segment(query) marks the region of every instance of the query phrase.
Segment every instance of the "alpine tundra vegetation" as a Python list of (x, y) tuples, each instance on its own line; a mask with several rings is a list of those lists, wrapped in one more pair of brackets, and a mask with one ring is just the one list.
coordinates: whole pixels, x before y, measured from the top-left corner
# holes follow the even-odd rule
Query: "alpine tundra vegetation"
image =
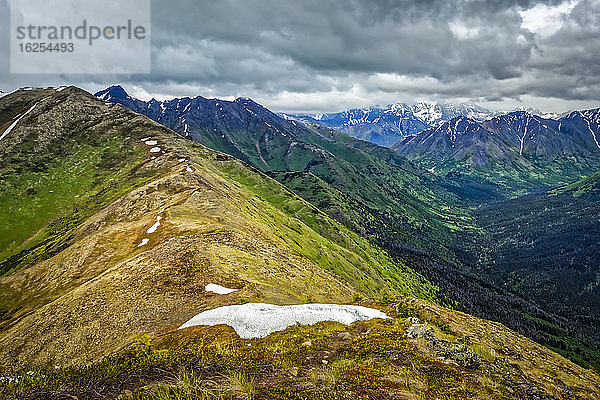
[[(477, 205), (463, 192), (388, 149), (355, 139), (333, 129), (284, 119), (250, 100), (175, 99), (181, 114), (158, 102), (142, 104), (117, 87), (93, 96), (77, 87), (18, 90), (0, 99), (0, 182), (0, 394), (7, 399), (77, 398), (82, 399), (273, 399), (504, 398), (508, 399), (599, 398), (600, 378), (592, 366), (598, 366), (597, 308), (591, 302), (597, 289), (597, 221), (585, 218), (597, 205), (597, 174), (553, 189), (510, 198), (511, 191), (495, 191), (493, 201)], [(507, 240), (523, 206), (537, 216), (527, 220), (537, 253), (549, 258), (543, 272), (510, 260), (530, 237)], [(552, 233), (544, 231), (544, 224), (553, 220), (581, 233), (567, 248), (554, 249)], [(586, 287), (573, 285), (557, 298), (557, 280), (571, 276)], [(567, 274), (557, 275), (552, 265), (578, 260)]]

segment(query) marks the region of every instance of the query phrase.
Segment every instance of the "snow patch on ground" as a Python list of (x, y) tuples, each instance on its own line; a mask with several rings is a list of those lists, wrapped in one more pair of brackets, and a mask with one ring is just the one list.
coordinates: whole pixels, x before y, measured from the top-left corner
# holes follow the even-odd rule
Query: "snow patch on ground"
[(154, 146), (157, 145), (158, 142), (155, 140), (149, 140), (145, 141), (145, 144), (150, 146)]
[(231, 326), (241, 338), (256, 338), (265, 337), (274, 332), (281, 331), (294, 324), (310, 325), (324, 321), (334, 321), (348, 325), (357, 321), (378, 318), (389, 318), (386, 314), (378, 310), (360, 306), (329, 304), (309, 304), (282, 306), (260, 303), (249, 303), (245, 304), (221, 307), (200, 313), (182, 325), (179, 329), (201, 325), (212, 325), (225, 324)]
[(141, 139), (142, 142), (145, 142), (151, 139), (151, 137), (149, 137)]
[(17, 383), (19, 382), (21, 378), (20, 377), (8, 376), (0, 376), (0, 383), (4, 384), (8, 384)]
[(149, 151), (152, 153), (157, 153), (161, 151), (160, 147), (154, 147)]
[(237, 289), (232, 289), (224, 287), (220, 285), (214, 284), (210, 283), (212, 284), (208, 284), (205, 286), (205, 290), (211, 292), (222, 295), (230, 294), (231, 293), (237, 291)]
[(187, 166), (186, 169), (187, 172), (193, 172), (193, 169), (191, 167)]
[(161, 216), (157, 216), (157, 220), (155, 224), (150, 227), (146, 232), (150, 234), (153, 233), (157, 230), (160, 225), (160, 221), (162, 218)]
[(141, 242), (138, 246), (139, 247), (146, 245), (149, 241), (149, 239), (147, 238), (143, 238)]

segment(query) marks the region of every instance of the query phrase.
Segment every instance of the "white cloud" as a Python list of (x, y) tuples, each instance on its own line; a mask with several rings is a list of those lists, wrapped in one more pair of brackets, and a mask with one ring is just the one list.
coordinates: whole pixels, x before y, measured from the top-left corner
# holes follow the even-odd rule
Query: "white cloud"
[(576, 7), (580, 0), (569, 0), (554, 6), (550, 6), (543, 4), (538, 4), (529, 9), (520, 11), (520, 15), (522, 19), (521, 27), (542, 36), (548, 36), (557, 32), (563, 25), (565, 20), (574, 8)]

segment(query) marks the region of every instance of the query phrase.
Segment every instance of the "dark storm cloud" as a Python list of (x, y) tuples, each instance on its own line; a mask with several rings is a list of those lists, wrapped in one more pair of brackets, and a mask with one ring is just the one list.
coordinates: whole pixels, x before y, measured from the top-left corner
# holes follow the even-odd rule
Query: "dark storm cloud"
[[(222, 1), (194, 7), (191, 2), (181, 2), (181, 9), (192, 9), (175, 22), (172, 17), (174, 8), (161, 3), (154, 8), (154, 28), (161, 36), (178, 35), (160, 42), (157, 46), (179, 45), (183, 42), (194, 43), (201, 39), (217, 46), (238, 46), (243, 53), (245, 46), (250, 46), (257, 52), (257, 60), (264, 53), (292, 61), (299, 66), (322, 73), (361, 72), (387, 72), (429, 75), (442, 79), (451, 79), (457, 75), (474, 74), (502, 79), (518, 74), (518, 68), (527, 61), (533, 46), (532, 41), (517, 41), (518, 36), (525, 33), (520, 27), (520, 17), (515, 6), (502, 9), (496, 4), (494, 11), (484, 12), (481, 3), (419, 2), (330, 1), (312, 0), (291, 2), (257, 0), (241, 2)], [(479, 28), (478, 37), (460, 41), (453, 35), (448, 24), (456, 20)], [(232, 52), (231, 61), (236, 60), (238, 54)]]
[[(585, 104), (600, 99), (600, 63), (596, 60), (600, 50), (600, 9), (598, 0), (548, 1), (486, 1), (310, 0), (296, 1), (270, 0), (219, 1), (176, 0), (152, 2), (153, 73), (148, 76), (116, 77), (76, 77), (81, 84), (94, 89), (118, 80), (142, 93), (161, 95), (251, 96), (278, 110), (334, 110), (348, 106), (397, 101), (452, 98), (480, 101), (534, 102), (543, 97), (545, 106), (558, 109), (573, 105), (572, 100)], [(5, 86), (17, 81), (25, 83), (25, 77), (2, 76), (0, 84)]]

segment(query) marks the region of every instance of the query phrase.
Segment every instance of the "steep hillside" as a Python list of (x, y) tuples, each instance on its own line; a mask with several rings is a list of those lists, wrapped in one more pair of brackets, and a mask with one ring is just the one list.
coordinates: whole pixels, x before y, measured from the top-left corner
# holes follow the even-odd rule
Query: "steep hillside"
[(595, 147), (600, 148), (600, 109), (589, 109), (591, 110), (575, 111), (570, 113), (560, 120), (562, 123), (559, 130), (573, 136), (577, 140), (581, 142), (586, 143), (588, 147), (594, 148)]
[(523, 111), (519, 111), (496, 117), (481, 124), (491, 131), (500, 134), (503, 138), (510, 139), (511, 147), (518, 148), (519, 155), (534, 158), (539, 158), (551, 160), (559, 155), (586, 152), (591, 149), (588, 142), (569, 135), (561, 134), (562, 126), (562, 121), (549, 119), (544, 119)]
[[(177, 327), (199, 312), (220, 305), (251, 301), (298, 303), (310, 301), (347, 302), (356, 296), (374, 295), (382, 289), (427, 298), (435, 297), (436, 288), (406, 266), (390, 259), (386, 254), (266, 176), (235, 159), (186, 140), (146, 118), (117, 105), (106, 104), (77, 88), (18, 91), (0, 100), (3, 127), (21, 118), (0, 142), (4, 155), (0, 169), (3, 253), (0, 286), (0, 368), (5, 372), (41, 366), (66, 365), (92, 361), (128, 345), (138, 333), (157, 334)], [(204, 289), (209, 282), (239, 289), (228, 296), (215, 295)], [(23, 218), (30, 218), (21, 226), (16, 224)]]
[(552, 193), (557, 194), (566, 193), (570, 193), (577, 197), (579, 196), (597, 194), (600, 190), (600, 171), (595, 173), (576, 182), (566, 185), (560, 187), (553, 190)]
[(399, 142), (394, 148), (402, 154), (406, 154), (413, 158), (430, 158), (439, 162), (440, 166), (432, 161), (431, 171), (442, 169), (447, 169), (446, 162), (450, 166), (455, 164), (472, 166), (474, 167), (489, 164), (490, 160), (499, 158), (507, 159), (509, 163), (515, 158), (512, 153), (511, 144), (505, 137), (497, 135), (482, 126), (475, 121), (465, 117), (458, 117), (443, 124), (437, 128), (425, 131), (420, 134), (411, 136)]
[[(241, 399), (246, 398), (428, 398), (596, 398), (600, 389), (598, 375), (576, 365), (501, 326), (411, 298), (439, 299), (438, 289), (406, 265), (388, 255), (261, 172), (225, 154), (210, 150), (118, 105), (107, 104), (78, 89), (72, 88), (19, 91), (0, 99), (3, 152), (1, 209), (11, 207), (17, 198), (23, 201), (2, 219), (8, 226), (18, 218), (32, 217), (30, 230), (4, 228), (3, 275), (0, 279), (0, 394), (4, 398), (116, 398), (159, 399), (164, 397)], [(321, 303), (352, 303), (379, 308), (392, 317), (343, 325), (326, 321), (313, 326), (295, 326), (259, 339), (241, 339), (225, 325), (176, 329), (199, 312), (247, 302), (280, 304)], [(308, 172), (279, 172), (283, 181), (296, 174), (308, 184), (320, 186), (343, 206), (350, 205), (326, 182)], [(394, 166), (393, 152), (353, 152)], [(335, 132), (317, 129), (312, 140), (324, 140)], [(46, 212), (44, 199), (54, 199)], [(332, 141), (331, 149), (343, 144)], [(67, 165), (74, 175), (60, 168)]]
[[(116, 115), (112, 120), (104, 117), (110, 113), (95, 113), (89, 101), (76, 104), (69, 100), (70, 90), (60, 91), (50, 89), (31, 91), (23, 90), (0, 99), (0, 129), (3, 133), (0, 142), (0, 150), (3, 155), (0, 161), (0, 198), (2, 203), (0, 209), (0, 270), (2, 274), (32, 265), (60, 251), (70, 239), (74, 228), (98, 211), (133, 189), (151, 181), (164, 172), (159, 169), (140, 169), (139, 165), (145, 159), (147, 151), (143, 146), (133, 145), (131, 137), (125, 141), (127, 134), (122, 125), (133, 116)], [(67, 114), (76, 121), (67, 120)], [(31, 121), (36, 124), (27, 129)]]
[[(486, 202), (509, 195), (507, 188), (485, 180), (477, 181), (470, 176), (460, 175), (438, 180), (432, 175), (424, 173), (390, 149), (380, 147), (319, 125), (305, 125), (280, 118), (263, 107), (245, 98), (230, 102), (202, 97), (177, 99), (165, 102), (143, 102), (130, 98), (121, 87), (112, 87), (96, 95), (105, 101), (121, 103), (168, 124), (181, 135), (240, 157), (284, 184), (289, 189), (348, 227), (389, 251), (395, 258), (410, 265), (441, 288), (439, 301), (478, 316), (499, 321), (545, 344), (555, 325), (565, 325), (566, 333), (561, 340), (568, 341), (573, 335), (580, 335), (580, 329), (571, 329), (565, 319), (540, 308), (471, 268), (471, 258), (463, 256), (464, 246), (455, 246), (480, 231), (471, 218), (470, 211), (441, 185), (470, 200)], [(449, 138), (443, 135), (437, 143), (453, 152), (452, 143), (462, 141), (488, 152), (488, 141), (495, 136), (475, 121), (465, 118), (456, 118), (450, 126), (460, 133)], [(511, 142), (506, 138), (496, 143), (490, 150), (500, 155)], [(596, 364), (600, 360), (585, 349), (579, 358)], [(517, 152), (513, 151), (516, 168), (522, 163)], [(464, 156), (475, 160), (480, 155), (465, 151)], [(469, 255), (477, 255), (478, 249), (468, 249)], [(525, 315), (534, 315), (536, 320), (529, 319)], [(503, 162), (498, 161), (499, 167), (505, 167)]]
[[(521, 296), (551, 312), (564, 318), (564, 322), (554, 321), (554, 330), (545, 331), (549, 345), (564, 354), (581, 361), (581, 356), (574, 353), (593, 355), (599, 361), (598, 330), (600, 323), (599, 283), (600, 231), (600, 197), (597, 188), (598, 173), (587, 178), (547, 193), (530, 195), (483, 205), (474, 214), (477, 223), (482, 229), (482, 233), (458, 245), (467, 247), (464, 261), (472, 265), (479, 274), (489, 277), (498, 285)], [(579, 332), (579, 338), (587, 338), (588, 349), (582, 351), (578, 350), (587, 347), (570, 340), (565, 341), (568, 329)], [(537, 318), (528, 313), (526, 317), (533, 320)]]

